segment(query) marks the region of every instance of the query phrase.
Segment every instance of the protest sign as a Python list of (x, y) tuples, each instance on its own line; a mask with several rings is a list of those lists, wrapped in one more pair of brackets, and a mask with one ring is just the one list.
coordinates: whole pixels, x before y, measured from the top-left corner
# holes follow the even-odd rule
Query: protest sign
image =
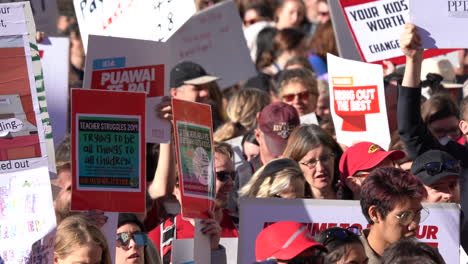
[[(224, 1), (214, 6), (206, 9), (197, 13), (193, 16), (167, 41), (168, 45), (171, 49), (172, 57), (171, 63), (168, 66), (168, 70), (181, 61), (193, 61), (203, 66), (206, 71), (210, 74), (222, 78), (216, 82), (222, 88), (226, 88), (240, 81), (249, 79), (257, 74), (255, 67), (250, 57), (249, 52), (242, 29), (242, 23), (239, 16), (238, 10), (234, 1)], [(166, 78), (169, 79), (168, 74)]]
[(145, 212), (145, 128), (145, 94), (141, 93), (121, 92), (80, 89), (72, 89), (72, 160), (77, 161), (72, 163), (72, 182), (73, 180), (71, 210), (87, 210), (96, 209), (108, 212)]
[[(404, 64), (405, 62), (403, 54), (399, 47), (399, 41), (404, 29), (404, 24), (409, 21), (409, 0), (340, 0), (341, 5), (350, 29), (360, 54), (363, 61), (368, 62), (378, 62), (389, 59), (396, 64)], [(428, 50), (423, 53), (425, 58), (444, 54), (454, 50)]]
[(207, 211), (214, 209), (214, 201), (215, 185), (213, 139), (211, 106), (203, 104), (176, 99), (172, 99), (173, 121), (178, 169), (180, 192), (181, 190), (181, 205), (182, 215), (187, 218), (193, 218), (204, 219), (208, 218)]
[[(58, 13), (57, 6), (57, 2), (48, 0), (26, 0), (30, 5), (34, 16), (34, 20), (38, 31), (45, 32), (49, 35), (53, 35), (57, 33), (57, 17)], [(19, 2), (24, 2), (25, 0), (0, 0), (0, 3)]]
[[(172, 246), (172, 264), (188, 264), (193, 263), (194, 257), (193, 253), (194, 243), (194, 239), (174, 239)], [(226, 252), (226, 256), (227, 264), (237, 264), (238, 242), (238, 238), (220, 238), (219, 244), (225, 248)]]
[[(27, 7), (25, 3), (0, 4), (1, 11), (0, 16), (0, 78), (2, 82), (0, 86), (0, 118), (2, 126), (0, 132), (0, 156), (0, 167), (5, 171), (28, 168), (32, 162), (32, 158), (46, 157), (46, 133), (41, 114), (41, 106), (38, 100), (38, 92), (36, 88), (34, 56), (28, 37), (31, 33), (29, 28), (35, 24), (27, 22), (26, 11)], [(12, 160), (21, 160), (28, 159), (23, 161), (12, 164)], [(49, 169), (56, 168), (53, 164)]]
[(383, 71), (381, 65), (363, 63), (344, 59), (328, 54), (327, 58), (328, 66), (330, 97), (330, 106), (335, 127), (337, 139), (339, 143), (349, 146), (353, 145), (357, 141), (366, 140), (377, 144), (387, 149), (390, 142), (390, 135), (386, 107), (384, 86), (383, 83)]
[(445, 0), (439, 1), (427, 1), (413, 0), (409, 1), (410, 13), (410, 21), (417, 26), (419, 35), (421, 36), (423, 48), (468, 48), (468, 39), (464, 37), (464, 34), (459, 34), (461, 28), (466, 28), (468, 25), (468, 2), (462, 1)]
[(48, 110), (53, 131), (53, 140), (56, 147), (60, 144), (67, 132), (68, 114), (68, 72), (69, 42), (68, 38), (50, 37), (38, 44), (39, 53), (42, 65), (44, 78), (44, 85), (47, 91), (47, 100)]
[(156, 115), (156, 109), (161, 100), (159, 97), (164, 95), (164, 87), (167, 82), (165, 78), (165, 64), (169, 61), (167, 45), (163, 43), (158, 43), (150, 41), (102, 37), (90, 35), (89, 43), (93, 48), (88, 51), (85, 69), (84, 82), (83, 88), (122, 91), (143, 92), (147, 94), (147, 99), (146, 104), (147, 110), (146, 115), (148, 120), (146, 128), (146, 141), (152, 143), (169, 143), (171, 134), (171, 125), (169, 121), (161, 119)]
[(53, 263), (56, 223), (51, 191), (49, 176), (46, 159), (42, 159), (42, 163), (37, 167), (19, 171), (1, 173), (0, 182), (0, 263)]
[[(363, 229), (370, 227), (362, 214), (359, 201), (303, 199), (260, 199), (243, 197), (240, 201), (239, 259), (239, 263), (251, 263), (255, 261), (255, 240), (260, 231), (269, 224), (281, 221), (294, 221), (307, 224), (312, 236), (327, 228), (337, 226), (345, 228), (351, 226), (357, 226)], [(427, 203), (422, 205), (430, 211), (427, 219), (419, 225), (416, 234), (416, 238), (438, 249), (446, 263), (459, 263), (459, 250), (460, 240), (459, 236), (460, 208), (455, 204)]]
[(120, 37), (156, 41), (165, 41), (185, 23), (196, 11), (195, 2), (192, 0), (179, 0), (165, 1), (161, 0), (147, 1), (120, 0), (115, 1), (73, 0), (85, 50), (87, 50), (88, 36), (94, 35)]
[(352, 34), (348, 26), (347, 27), (347, 22), (340, 4), (338, 0), (328, 0), (329, 5), (332, 23), (337, 47), (340, 57), (347, 59), (362, 61), (360, 54), (352, 35)]

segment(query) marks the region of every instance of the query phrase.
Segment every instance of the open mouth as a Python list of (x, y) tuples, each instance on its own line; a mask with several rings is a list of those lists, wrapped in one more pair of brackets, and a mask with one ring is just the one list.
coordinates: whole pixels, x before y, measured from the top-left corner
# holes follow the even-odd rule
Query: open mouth
[(135, 253), (131, 255), (127, 258), (130, 259), (136, 259), (140, 257), (141, 256), (137, 253)]

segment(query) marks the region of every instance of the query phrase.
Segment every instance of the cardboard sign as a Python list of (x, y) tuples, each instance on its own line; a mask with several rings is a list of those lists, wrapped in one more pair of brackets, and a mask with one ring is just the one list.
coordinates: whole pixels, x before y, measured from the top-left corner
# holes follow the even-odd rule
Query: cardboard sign
[(440, 1), (430, 1), (412, 0), (409, 1), (410, 9), (410, 21), (418, 27), (418, 32), (422, 39), (422, 44), (423, 48), (467, 48), (468, 46), (467, 40), (464, 36), (464, 34), (459, 34), (459, 29), (468, 27), (468, 3), (463, 1), (444, 0)]
[(193, 218), (204, 219), (208, 218), (207, 210), (214, 210), (215, 177), (214, 166), (213, 135), (212, 124), (211, 106), (177, 99), (172, 99), (173, 119), (177, 162), (178, 166), (179, 184), (181, 192), (181, 205), (182, 215), (187, 218)]
[[(259, 199), (242, 197), (240, 202), (239, 263), (253, 263), (255, 259), (255, 240), (262, 229), (270, 224), (281, 221), (295, 221), (308, 224), (308, 228), (313, 236), (327, 228), (337, 226), (345, 228), (351, 226), (357, 226), (363, 229), (368, 228), (368, 224), (361, 212), (359, 201), (304, 199)], [(417, 230), (416, 238), (437, 248), (447, 263), (459, 263), (459, 249), (460, 241), (459, 236), (460, 208), (455, 204), (427, 203), (422, 205), (430, 211), (428, 218), (420, 224)]]
[(68, 103), (69, 93), (68, 82), (69, 66), (68, 62), (69, 52), (69, 38), (50, 37), (45, 39), (43, 42), (38, 44), (38, 47), (41, 60), (44, 78), (44, 85), (47, 91), (47, 102), (48, 110), (53, 131), (53, 142), (56, 147), (60, 144), (67, 132), (68, 116)]
[(77, 161), (72, 164), (72, 175), (73, 182), (71, 210), (89, 210), (96, 209), (111, 212), (144, 212), (145, 208), (145, 145), (145, 95), (141, 93), (99, 91), (80, 89), (72, 89), (72, 160)]
[(83, 0), (73, 0), (85, 50), (87, 51), (88, 35), (94, 35), (120, 37), (156, 41), (165, 41), (185, 23), (196, 11), (195, 2), (192, 0), (179, 0), (165, 1), (161, 0), (147, 1), (120, 0), (110, 1)]
[[(49, 35), (53, 35), (57, 33), (57, 17), (58, 13), (57, 6), (57, 2), (48, 0), (26, 0), (30, 5), (34, 16), (34, 20), (38, 31), (45, 32)], [(0, 3), (19, 2), (24, 2), (25, 0), (0, 0)]]
[(360, 54), (347, 23), (343, 10), (338, 0), (328, 1), (335, 38), (340, 58), (341, 57), (347, 59), (362, 61)]
[[(177, 239), (173, 241), (172, 248), (172, 264), (185, 264), (194, 263), (194, 254), (193, 256), (194, 240), (192, 239)], [(225, 248), (226, 252), (226, 256), (227, 264), (237, 264), (238, 244), (238, 238), (220, 238), (220, 244)]]
[[(28, 37), (31, 33), (28, 27), (35, 25), (26, 21), (26, 4), (22, 3), (0, 4), (0, 50), (0, 84), (0, 120), (3, 125), (0, 140), (0, 167), (4, 172), (29, 168), (34, 158), (47, 157), (46, 144), (45, 145), (47, 132), (42, 121), (41, 106), (39, 101), (35, 78), (36, 66), (34, 62), (34, 54), (31, 48), (30, 41)], [(20, 120), (23, 126), (14, 128), (19, 124), (16, 120)], [(49, 169), (56, 168), (53, 163)], [(22, 160), (17, 162), (13, 160)]]
[[(405, 64), (405, 58), (400, 48), (399, 40), (404, 30), (404, 24), (409, 21), (409, 0), (340, 0), (341, 5), (345, 16), (359, 52), (363, 61), (368, 62), (379, 62), (390, 59), (395, 64)], [(425, 58), (441, 55), (453, 51), (453, 50), (427, 50), (423, 53)]]
[(328, 54), (327, 58), (328, 64), (329, 84), (332, 116), (336, 131), (337, 141), (345, 145), (349, 146), (353, 145), (356, 141), (366, 140), (377, 144), (386, 149), (388, 148), (390, 141), (390, 134), (386, 108), (382, 66), (353, 61), (344, 59)]
[(148, 119), (146, 130), (146, 141), (152, 143), (169, 143), (171, 135), (171, 125), (169, 121), (161, 119), (157, 116), (156, 109), (161, 100), (156, 97), (164, 96), (165, 76), (166, 68), (164, 64), (169, 60), (166, 48), (167, 44), (150, 41), (90, 36), (90, 44), (93, 48), (88, 51), (86, 63), (83, 88), (87, 88), (114, 91), (122, 91), (143, 92), (147, 94), (147, 99), (146, 103), (147, 109), (146, 115)]
[[(168, 68), (170, 70), (173, 66), (182, 61), (193, 61), (203, 66), (206, 71), (210, 74), (222, 78), (216, 82), (222, 88), (226, 88), (240, 81), (249, 79), (257, 74), (255, 66), (250, 57), (249, 52), (242, 29), (242, 24), (237, 7), (234, 1), (224, 1), (212, 7), (203, 10), (197, 13), (188, 20), (167, 42), (172, 51), (172, 61)], [(167, 73), (166, 78), (169, 79), (169, 70)]]
[(42, 159), (41, 166), (25, 170), (11, 172), (1, 173), (0, 182), (0, 263), (53, 263), (56, 221), (51, 192), (48, 168), (46, 159)]

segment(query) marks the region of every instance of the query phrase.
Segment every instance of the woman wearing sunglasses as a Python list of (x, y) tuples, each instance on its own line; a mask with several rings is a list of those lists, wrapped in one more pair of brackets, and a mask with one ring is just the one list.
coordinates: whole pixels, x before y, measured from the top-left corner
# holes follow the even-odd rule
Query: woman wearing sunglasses
[(360, 238), (365, 250), (366, 254), (369, 258), (369, 264), (374, 264), (381, 263), (381, 257), (386, 249), (392, 244), (405, 237), (415, 237), (418, 225), (426, 219), (428, 215), (427, 209), (423, 208), (421, 203), (427, 196), (427, 192), (422, 183), (418, 178), (410, 173), (397, 168), (386, 167), (374, 170), (363, 183), (361, 191), (361, 198), (360, 202), (362, 211), (371, 228), (362, 231)]
[(282, 102), (292, 105), (298, 112), (300, 116), (302, 116), (314, 112), (316, 109), (317, 101), (319, 93), (318, 94), (317, 82), (312, 71), (304, 68), (287, 70), (286, 70), (281, 73), (278, 80), (278, 92)]
[(85, 216), (77, 214), (67, 217), (61, 222), (57, 228), (54, 250), (54, 264), (70, 264), (74, 263), (91, 264), (110, 264), (112, 263), (109, 250), (106, 239), (98, 227), (88, 220)]
[(328, 228), (317, 234), (315, 238), (317, 242), (325, 246), (330, 251), (325, 258), (325, 263), (332, 264), (368, 264), (368, 258), (359, 237), (361, 235), (361, 231), (358, 227), (352, 226), (347, 228), (335, 227)]
[(337, 195), (338, 191), (337, 183), (339, 178), (338, 164), (342, 151), (338, 144), (333, 139), (333, 138), (316, 125), (302, 125), (294, 130), (288, 140), (286, 148), (283, 154), (284, 157), (293, 159), (298, 162), (307, 183), (305, 190), (305, 197), (320, 199), (333, 199), (342, 198)]

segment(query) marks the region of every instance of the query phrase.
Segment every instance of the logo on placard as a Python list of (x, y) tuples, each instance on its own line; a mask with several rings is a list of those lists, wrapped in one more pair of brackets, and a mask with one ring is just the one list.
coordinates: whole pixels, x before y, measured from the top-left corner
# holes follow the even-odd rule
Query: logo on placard
[(340, 77), (336, 78), (332, 78), (334, 106), (336, 114), (343, 119), (342, 131), (352, 131), (356, 132), (361, 131), (366, 131), (366, 123), (365, 114), (380, 113), (378, 93), (378, 89), (377, 85), (367, 86), (353, 86), (353, 77)]

